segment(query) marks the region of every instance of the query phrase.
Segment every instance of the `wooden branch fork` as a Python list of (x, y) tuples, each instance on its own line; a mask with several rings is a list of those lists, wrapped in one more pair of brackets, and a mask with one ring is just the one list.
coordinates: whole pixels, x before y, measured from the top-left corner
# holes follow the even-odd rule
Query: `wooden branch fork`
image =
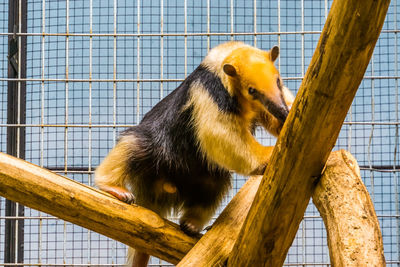
[[(335, 143), (342, 124), (367, 67), (384, 21), (390, 0), (334, 0), (319, 42), (294, 104), (278, 140), (264, 177), (252, 177), (227, 206), (210, 230), (202, 237), (189, 237), (182, 232), (177, 225), (144, 208), (120, 202), (107, 194), (16, 158), (0, 153), (0, 195), (29, 207), (45, 212), (97, 232), (164, 260), (182, 266), (282, 266), (312, 194), (327, 227), (331, 261), (336, 266), (384, 266), (382, 240), (377, 219), (368, 193), (363, 186), (358, 173), (355, 160), (346, 152), (334, 152), (326, 165), (328, 157)], [(353, 182), (352, 190), (347, 186)], [(321, 177), (325, 165), (325, 172)]]
[[(30, 207), (53, 215), (99, 233), (163, 259), (179, 266), (223, 266), (230, 255), (263, 176), (251, 177), (227, 206), (207, 233), (202, 238), (186, 236), (176, 224), (163, 219), (153, 212), (135, 205), (128, 205), (105, 193), (11, 156), (0, 153), (0, 195)], [(328, 245), (330, 249), (330, 257), (334, 266), (384, 266), (383, 246), (378, 221), (368, 193), (361, 180), (357, 163), (347, 151), (338, 151), (332, 153), (328, 160), (324, 173), (313, 195), (313, 200), (324, 220), (328, 233)]]

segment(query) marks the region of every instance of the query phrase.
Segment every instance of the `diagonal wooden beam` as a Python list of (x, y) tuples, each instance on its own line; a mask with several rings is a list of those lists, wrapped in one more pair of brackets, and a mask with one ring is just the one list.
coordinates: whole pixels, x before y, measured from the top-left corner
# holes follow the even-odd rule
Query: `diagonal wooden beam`
[(32, 208), (55, 216), (99, 233), (166, 261), (176, 264), (194, 245), (200, 237), (190, 237), (183, 233), (176, 224), (162, 218), (152, 211), (135, 205), (129, 205), (120, 201), (101, 191), (77, 182), (22, 160), (0, 152), (0, 195), (6, 198)]
[(228, 262), (228, 266), (282, 266), (299, 226), (312, 193), (315, 184), (335, 143), (342, 124), (367, 67), (383, 25), (390, 0), (334, 0), (318, 44), (293, 106), (278, 140), (262, 181)]

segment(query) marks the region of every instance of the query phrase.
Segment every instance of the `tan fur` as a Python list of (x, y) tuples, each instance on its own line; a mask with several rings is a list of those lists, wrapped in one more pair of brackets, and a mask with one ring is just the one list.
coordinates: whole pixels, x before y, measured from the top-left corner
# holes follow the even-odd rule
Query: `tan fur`
[(128, 167), (123, 159), (127, 159), (132, 152), (135, 151), (135, 147), (136, 141), (132, 136), (126, 136), (121, 138), (121, 139), (116, 145), (109, 153), (103, 161), (97, 168), (95, 172), (96, 181), (96, 185), (100, 187), (105, 186), (111, 186), (126, 187), (127, 179), (129, 179), (129, 175), (127, 172)]
[(202, 153), (208, 160), (238, 173), (248, 175), (255, 169), (268, 161), (268, 156), (272, 148), (263, 146), (257, 142), (250, 132), (250, 125), (251, 121), (257, 114), (249, 110), (246, 115), (252, 114), (248, 117), (240, 117), (219, 112), (218, 107), (205, 89), (201, 90), (202, 85), (198, 84), (198, 90), (193, 91), (188, 105), (193, 105), (193, 110), (196, 133)]
[[(137, 146), (138, 140), (133, 136), (123, 136), (116, 145), (109, 153), (103, 161), (97, 168), (95, 172), (95, 184), (101, 189), (108, 192), (121, 200), (129, 202), (135, 201), (138, 205), (144, 206), (156, 212), (161, 215), (166, 215), (169, 211), (164, 207), (154, 206), (139, 197), (143, 195), (141, 193), (141, 186), (135, 183), (138, 179), (132, 179), (135, 175), (134, 173), (130, 173), (127, 160), (130, 158), (132, 153), (135, 153), (137, 157), (141, 150)], [(151, 189), (154, 196), (163, 196), (165, 192), (170, 198), (175, 198), (176, 188), (173, 184), (167, 182), (160, 176), (154, 188)]]
[(202, 62), (203, 65), (208, 67), (210, 71), (214, 72), (215, 73), (220, 77), (224, 77), (223, 71), (222, 69), (223, 63), (226, 57), (230, 55), (235, 49), (246, 46), (247, 47), (251, 48), (252, 47), (241, 42), (235, 41), (231, 41), (233, 42), (228, 42), (221, 44), (218, 46), (210, 50), (210, 51), (207, 55)]

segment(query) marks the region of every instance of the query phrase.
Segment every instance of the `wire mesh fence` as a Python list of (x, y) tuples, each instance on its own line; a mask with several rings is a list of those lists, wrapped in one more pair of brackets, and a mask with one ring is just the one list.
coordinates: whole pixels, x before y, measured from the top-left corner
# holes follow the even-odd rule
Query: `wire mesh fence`
[[(26, 33), (17, 28), (14, 33), (9, 31), (9, 3), (0, 3), (0, 150), (7, 152), (7, 128), (25, 129), (25, 141), (17, 140), (25, 149), (25, 160), (55, 171), (85, 184), (93, 185), (93, 171), (114, 144), (119, 132), (127, 127), (137, 124), (146, 112), (160, 100), (177, 87), (183, 79), (195, 69), (209, 49), (224, 41), (240, 40), (266, 50), (275, 45), (280, 45), (281, 54), (277, 63), (285, 83), (293, 92), (297, 92), (317, 43), (332, 1), (324, 0), (273, 0), (177, 1), (80, 0), (70, 1), (32, 0), (27, 3), (26, 14), (27, 29)], [(381, 226), (386, 260), (389, 266), (400, 266), (399, 155), (399, 116), (398, 7), (397, 0), (393, 0), (370, 64), (343, 126), (335, 148), (348, 149), (359, 161), (363, 180), (371, 194)], [(17, 249), (23, 243), (23, 265), (57, 266), (124, 265), (126, 246), (95, 233), (26, 207), (22, 217), (6, 215), (6, 200), (0, 197), (0, 261), (5, 265), (17, 265), (15, 256), (13, 262), (7, 262), (5, 251), (10, 244), (5, 241), (5, 233), (13, 230), (6, 226), (6, 221), (18, 221), (23, 227), (23, 235), (17, 235), (13, 243)], [(286, 266), (330, 266), (324, 225), (315, 207), (310, 203), (285, 262)], [(8, 77), (8, 47), (10, 35), (18, 39), (26, 37), (26, 77)], [(26, 103), (25, 122), (10, 123), (7, 118), (8, 87), (10, 83), (26, 86)], [(219, 212), (244, 183), (245, 177), (235, 176), (232, 190), (226, 198)], [(270, 145), (276, 141), (262, 130), (257, 128), (257, 137), (263, 144)], [(169, 266), (155, 258), (150, 261), (153, 266)]]

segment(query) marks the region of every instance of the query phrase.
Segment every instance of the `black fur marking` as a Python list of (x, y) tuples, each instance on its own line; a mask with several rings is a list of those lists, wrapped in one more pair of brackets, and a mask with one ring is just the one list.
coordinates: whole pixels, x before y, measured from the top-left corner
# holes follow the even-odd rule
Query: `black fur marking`
[(236, 96), (231, 96), (227, 90), (222, 83), (220, 78), (215, 74), (211, 72), (203, 65), (199, 65), (197, 69), (193, 72), (194, 78), (199, 80), (204, 86), (204, 87), (209, 93), (218, 106), (221, 111), (230, 113), (239, 114), (240, 110), (238, 100)]

